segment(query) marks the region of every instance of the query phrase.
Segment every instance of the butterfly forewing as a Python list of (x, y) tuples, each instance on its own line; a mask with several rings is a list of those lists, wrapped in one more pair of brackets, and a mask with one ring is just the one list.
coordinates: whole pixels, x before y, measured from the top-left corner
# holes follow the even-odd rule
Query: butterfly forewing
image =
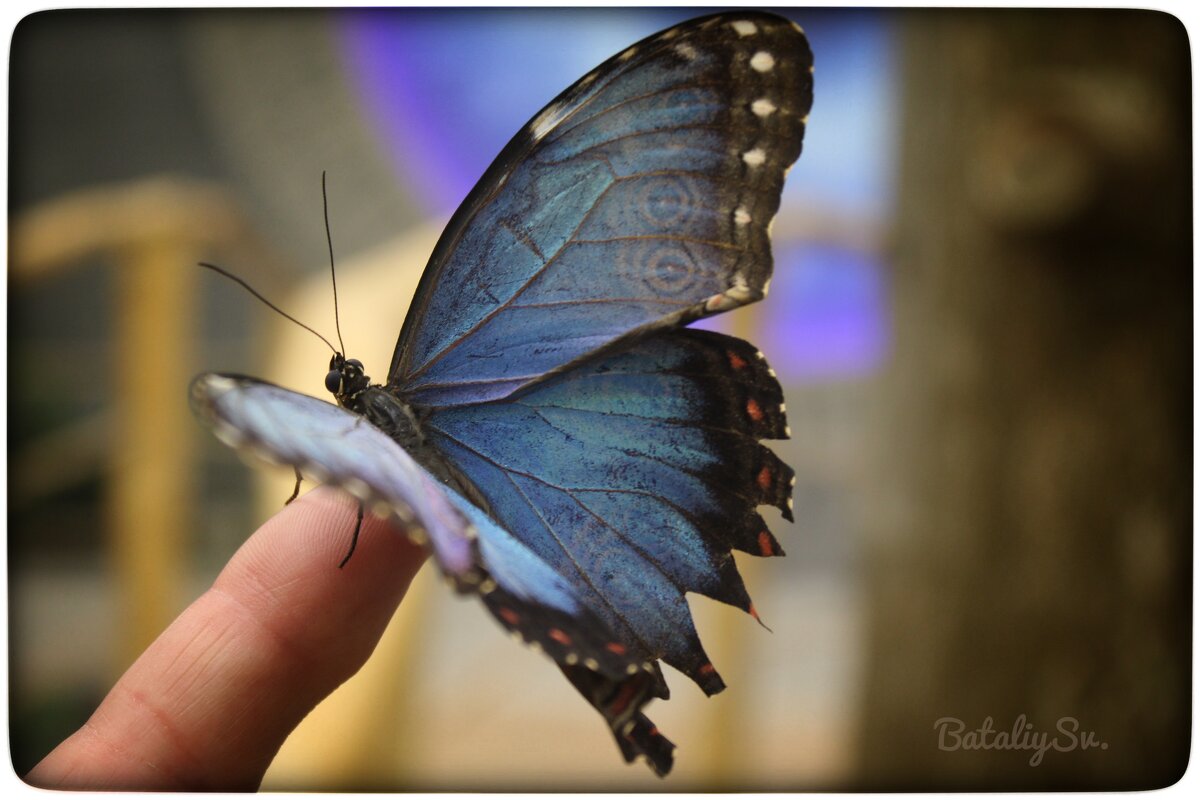
[(760, 299), (772, 268), (767, 228), (777, 209), (785, 170), (798, 157), (811, 97), (811, 54), (804, 36), (789, 20), (748, 12), (693, 21), (650, 38), (617, 55), (552, 102), (513, 139), (457, 213), (434, 251), (394, 354), (388, 385), (418, 405), (468, 404), (499, 398), (631, 337)]

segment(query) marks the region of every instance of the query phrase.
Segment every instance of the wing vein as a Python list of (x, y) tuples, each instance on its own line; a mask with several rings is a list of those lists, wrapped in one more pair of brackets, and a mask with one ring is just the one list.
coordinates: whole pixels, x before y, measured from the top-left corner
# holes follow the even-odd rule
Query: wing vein
[(655, 417), (627, 412), (605, 411), (546, 403), (536, 406), (532, 406), (519, 400), (513, 400), (513, 405), (522, 405), (536, 411), (539, 408), (552, 408), (566, 412), (603, 417), (614, 417), (647, 421), (649, 423), (735, 435), (751, 441), (758, 441), (757, 437), (749, 433), (735, 429), (703, 424), (698, 424), (691, 420), (673, 417)]
[(672, 300), (664, 298), (632, 298), (596, 298), (572, 300), (548, 301), (529, 303), (514, 303), (513, 308), (529, 309), (538, 308), (550, 308), (566, 306), (584, 305), (629, 304), (635, 303), (686, 307), (692, 305), (692, 302)]
[[(507, 475), (519, 475), (563, 494), (606, 528), (613, 532), (632, 550), (639, 554), (682, 594), (688, 590), (686, 586), (681, 585), (663, 566), (660, 562), (597, 514), (576, 496), (574, 492), (589, 493), (633, 493), (654, 498), (679, 511), (696, 529), (700, 530), (698, 523), (691, 514), (683, 512), (678, 505), (665, 498), (646, 490), (631, 490), (608, 487), (567, 487), (554, 484), (538, 475), (500, 464), (486, 454), (454, 435), (436, 426), (441, 434)], [(655, 456), (642, 454), (646, 458), (652, 460), (695, 478), (699, 476)], [(536, 409), (532, 409), (548, 426), (570, 438), (570, 434), (542, 415)], [(558, 543), (563, 545), (539, 512), (539, 517)], [(578, 569), (582, 569), (575, 560), (573, 555), (564, 546), (564, 550)], [(735, 493), (727, 493), (738, 499), (743, 499)], [(526, 496), (526, 501), (532, 505)]]
[(454, 340), (429, 357), (421, 367), (407, 376), (405, 382), (410, 385), (446, 355), (469, 339), (485, 325), (509, 307), (536, 279), (547, 271), (572, 242), (575, 235), (615, 184), (615, 180), (603, 190), (580, 220), (562, 246), (524, 281), (507, 300), (495, 307)]
[[(649, 175), (684, 175), (708, 177), (699, 172), (679, 170), (641, 173), (623, 177), (614, 177), (612, 181), (594, 201), (567, 238), (552, 256), (526, 278), (510, 297), (491, 310), (455, 339), (428, 358), (422, 366), (405, 377), (404, 383), (409, 386), (444, 357), (468, 340), (491, 320), (515, 305), (515, 301), (572, 246), (601, 240), (577, 240), (576, 236), (606, 196), (617, 184)], [(708, 242), (690, 237), (656, 236), (630, 237), (648, 240), (688, 241), (698, 243)], [(743, 251), (744, 247), (731, 243), (725, 248), (735, 251)], [(678, 303), (684, 307), (695, 303)], [(430, 386), (421, 386), (424, 390)]]
[[(529, 509), (533, 512), (559, 548), (572, 564), (580, 578), (626, 627), (629, 635), (641, 645), (644, 652), (653, 655), (655, 651), (637, 632), (628, 619), (592, 581), (590, 576), (555, 531), (538, 508), (519, 485), (513, 480), (512, 475), (506, 472), (506, 478)], [(464, 444), (462, 445), (486, 460), (484, 455)]]
[[(685, 75), (677, 82), (663, 86), (653, 91), (629, 97), (603, 109), (597, 113), (575, 121), (569, 128), (563, 125), (573, 114), (563, 119), (546, 134), (542, 139), (556, 140), (585, 124), (592, 123), (610, 113), (621, 109), (630, 104), (662, 95), (685, 88), (692, 88), (708, 90), (712, 89), (719, 92), (725, 88), (719, 81), (691, 81)], [(714, 104), (720, 107), (724, 105), (719, 99)], [(589, 103), (594, 98), (598, 93), (589, 99)], [(582, 104), (577, 111), (583, 109)], [(696, 105), (702, 105), (697, 101)]]

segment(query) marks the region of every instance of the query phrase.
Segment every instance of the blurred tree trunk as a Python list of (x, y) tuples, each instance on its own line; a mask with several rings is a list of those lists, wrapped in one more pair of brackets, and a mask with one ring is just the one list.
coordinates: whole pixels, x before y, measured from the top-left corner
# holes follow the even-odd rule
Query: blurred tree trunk
[[(863, 501), (869, 548), (869, 619), (859, 774), (868, 788), (1007, 789), (1127, 789), (1163, 786), (1183, 774), (1190, 744), (1192, 444), (1192, 264), (1189, 46), (1183, 26), (1165, 14), (1123, 11), (929, 11), (902, 16), (905, 100), (894, 283), (894, 354), (880, 396), (879, 452), (869, 475), (876, 493)], [(1095, 732), (1094, 747), (1047, 751), (1035, 767), (1032, 749), (968, 749), (966, 736), (991, 717), (993, 747), (1019, 731), (1014, 743), (1030, 745), (1033, 732), (1072, 742), (1057, 726)]]

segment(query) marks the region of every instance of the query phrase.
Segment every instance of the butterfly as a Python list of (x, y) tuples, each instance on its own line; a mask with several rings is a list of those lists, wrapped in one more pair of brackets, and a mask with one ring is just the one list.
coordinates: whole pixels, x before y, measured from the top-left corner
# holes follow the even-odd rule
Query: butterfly
[(726, 686), (701, 646), (684, 594), (695, 591), (757, 615), (734, 561), (732, 549), (764, 557), (784, 554), (757, 508), (769, 504), (790, 521), (793, 471), (761, 442), (788, 436), (781, 386), (760, 352), (739, 338), (687, 327), (690, 322), (759, 300), (765, 295), (773, 267), (768, 230), (780, 203), (785, 172), (799, 156), (812, 98), (812, 54), (802, 30), (789, 20), (765, 13), (735, 12), (695, 19), (644, 39), (603, 63), (550, 102), (509, 142), (448, 223), (424, 271), (383, 383), (373, 384), (360, 363), (335, 350), (325, 382), (337, 405), (244, 376), (204, 374), (191, 384), (192, 407), (225, 443), (346, 490), (377, 515), (394, 519), (431, 551), (437, 565), (459, 592), (477, 595), (501, 626), (548, 655), (608, 724), (626, 761), (642, 756), (659, 776), (671, 770), (675, 747), (642, 712), (648, 701), (669, 697), (661, 662), (682, 671), (711, 696)]

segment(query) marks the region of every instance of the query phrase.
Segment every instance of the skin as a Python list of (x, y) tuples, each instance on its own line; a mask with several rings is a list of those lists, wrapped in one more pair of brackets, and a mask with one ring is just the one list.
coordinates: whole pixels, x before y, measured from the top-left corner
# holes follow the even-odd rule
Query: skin
[(123, 675), (86, 724), (43, 759), (24, 779), (33, 786), (55, 789), (191, 791), (256, 789), (281, 743), (310, 710), (365, 663), (427, 555), (390, 524), (366, 515), (355, 554), (342, 570), (338, 569), (354, 526), (356, 504), (347, 494), (321, 487), (301, 497), (267, 522), (241, 547), (207, 592), (186, 609)]

